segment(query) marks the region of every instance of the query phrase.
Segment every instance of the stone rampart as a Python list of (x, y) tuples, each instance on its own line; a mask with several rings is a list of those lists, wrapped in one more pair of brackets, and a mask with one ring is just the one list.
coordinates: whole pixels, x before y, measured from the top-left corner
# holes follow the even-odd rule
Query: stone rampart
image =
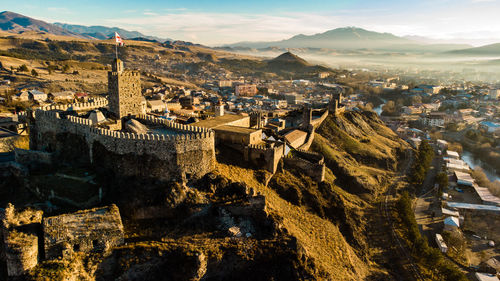
[(174, 122), (169, 121), (165, 119), (154, 117), (156, 116), (141, 114), (135, 118), (145, 124), (150, 125), (155, 125), (160, 126), (173, 131), (185, 133), (195, 133), (210, 132), (213, 130), (206, 128), (187, 125), (181, 124)]
[(158, 178), (164, 180), (169, 180), (175, 177), (200, 177), (215, 168), (214, 132), (210, 130), (177, 124), (163, 123), (162, 119), (150, 117), (145, 117), (149, 122), (161, 124), (183, 133), (175, 135), (145, 134), (139, 134), (113, 131), (91, 126), (91, 120), (73, 116), (61, 117), (58, 112), (37, 110), (31, 127), (30, 144), (33, 149), (54, 151), (57, 157), (70, 152), (78, 147), (79, 159), (83, 159), (100, 167), (112, 169), (119, 175)]
[(105, 98), (96, 98), (91, 102), (76, 103), (68, 104), (63, 104), (49, 105), (37, 108), (45, 111), (56, 110), (60, 110), (65, 111), (71, 108), (76, 111), (86, 111), (109, 106), (108, 105), (108, 100)]
[(295, 154), (301, 158), (307, 160), (312, 163), (323, 164), (324, 162), (324, 156), (318, 153), (314, 152), (307, 151), (305, 150), (298, 149), (294, 151)]
[(327, 108), (322, 115), (318, 118), (312, 120), (311, 123), (315, 129), (319, 127), (329, 114), (329, 110)]
[(278, 167), (279, 162), (284, 155), (285, 145), (282, 143), (275, 143), (270, 146), (264, 145), (249, 145), (244, 148), (244, 155), (245, 161), (250, 162), (259, 167), (264, 168), (271, 173), (275, 173)]
[(325, 175), (325, 163), (314, 163), (302, 158), (295, 156), (284, 156), (283, 160), (285, 168), (289, 168), (296, 169), (312, 178), (315, 182), (320, 182), (324, 181)]

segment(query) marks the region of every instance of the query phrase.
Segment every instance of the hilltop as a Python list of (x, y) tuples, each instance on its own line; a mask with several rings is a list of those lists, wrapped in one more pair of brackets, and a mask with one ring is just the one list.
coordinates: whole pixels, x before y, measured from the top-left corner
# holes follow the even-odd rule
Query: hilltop
[(479, 47), (462, 49), (460, 50), (456, 50), (448, 52), (447, 54), (459, 55), (476, 56), (500, 56), (500, 43), (495, 43), (497, 44), (492, 44)]
[(286, 52), (273, 59), (268, 62), (271, 64), (287, 64), (299, 66), (310, 66), (310, 64), (305, 60), (294, 54), (290, 52)]
[(361, 28), (351, 27), (346, 27), (344, 28), (339, 28), (312, 35), (306, 35), (302, 34), (296, 35), (286, 40), (270, 42), (242, 42), (229, 45), (230, 46), (241, 46), (255, 48), (277, 47), (296, 48), (305, 48), (309, 47), (313, 48), (347, 49), (374, 48), (385, 47), (396, 44), (408, 44), (413, 42), (389, 33), (380, 33), (366, 30)]
[(312, 52), (316, 49), (325, 49), (345, 51), (364, 50), (373, 50), (397, 52), (441, 52), (465, 48), (469, 45), (461, 44), (429, 44), (412, 38), (400, 37), (390, 33), (382, 33), (355, 27), (345, 27), (331, 30), (321, 33), (310, 35), (299, 34), (285, 40), (266, 42), (241, 42), (228, 45), (225, 47), (238, 49), (245, 48), (253, 48), (263, 51), (267, 48), (273, 47), (284, 48), (305, 48)]
[(31, 18), (23, 15), (8, 11), (0, 12), (0, 30), (6, 31), (14, 33), (23, 33), (27, 31), (32, 31), (52, 34), (55, 35), (69, 36), (81, 38), (86, 38), (83, 36), (60, 27), (43, 21)]
[(290, 52), (286, 52), (272, 59), (260, 61), (261, 60), (252, 60), (224, 59), (220, 61), (220, 65), (224, 66), (231, 71), (243, 74), (256, 72), (265, 73), (271, 73), (279, 76), (288, 78), (291, 76), (297, 76), (305, 78), (316, 76), (318, 72), (332, 72), (333, 70), (327, 67), (319, 65), (314, 65), (294, 54)]
[[(347, 112), (338, 116), (329, 116), (319, 129), (312, 149), (323, 154), (327, 168), (324, 182), (317, 182), (298, 170), (282, 167), (275, 174), (243, 165), (233, 165), (224, 161), (224, 153), (231, 154), (233, 161), (239, 160), (230, 152), (219, 152), (215, 171), (187, 184), (142, 182), (137, 179), (121, 179), (103, 182), (107, 194), (106, 201), (117, 203), (124, 222), (126, 244), (113, 249), (106, 257), (74, 255), (71, 261), (63, 260), (43, 261), (31, 272), (28, 280), (62, 280), (70, 276), (78, 276), (79, 280), (314, 280), (398, 280), (392, 276), (401, 276), (384, 267), (391, 257), (384, 254), (385, 261), (375, 256), (383, 250), (371, 244), (370, 238), (374, 225), (372, 218), (377, 198), (386, 188), (396, 170), (398, 154), (408, 147), (385, 127), (376, 114), (368, 112)], [(227, 229), (233, 226), (240, 228), (243, 236), (236, 236)], [(143, 215), (148, 219), (134, 219)], [(345, 163), (338, 157), (347, 159)]]

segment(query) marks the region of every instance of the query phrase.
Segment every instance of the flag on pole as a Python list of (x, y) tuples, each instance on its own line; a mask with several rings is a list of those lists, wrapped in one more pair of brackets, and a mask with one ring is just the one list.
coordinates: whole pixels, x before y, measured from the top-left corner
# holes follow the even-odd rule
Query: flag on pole
[(118, 45), (123, 46), (124, 44), (124, 42), (120, 36), (116, 31), (115, 33), (115, 41)]

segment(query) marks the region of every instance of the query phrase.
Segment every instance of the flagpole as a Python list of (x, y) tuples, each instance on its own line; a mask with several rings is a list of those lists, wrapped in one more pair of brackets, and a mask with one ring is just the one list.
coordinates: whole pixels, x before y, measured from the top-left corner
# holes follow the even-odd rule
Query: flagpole
[(116, 60), (118, 60), (118, 56), (117, 49), (118, 44), (115, 42), (115, 50)]

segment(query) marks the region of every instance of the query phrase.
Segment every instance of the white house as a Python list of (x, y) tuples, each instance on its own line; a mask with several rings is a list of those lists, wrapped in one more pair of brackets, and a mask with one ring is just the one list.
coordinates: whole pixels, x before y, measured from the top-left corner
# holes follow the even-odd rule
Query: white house
[(452, 231), (456, 230), (460, 227), (459, 218), (453, 217), (451, 216), (444, 219), (444, 230), (447, 231)]
[(72, 100), (74, 97), (75, 93), (71, 91), (61, 91), (63, 92), (50, 93), (48, 96), (52, 98), (54, 100)]
[(436, 242), (439, 248), (442, 253), (446, 253), (448, 250), (448, 248), (444, 241), (443, 236), (442, 238), (441, 234), (436, 234), (435, 237)]
[(32, 90), (28, 92), (30, 101), (31, 100), (38, 101), (43, 101), (47, 100), (48, 97), (46, 93), (36, 90)]
[(148, 106), (151, 110), (151, 111), (155, 112), (159, 112), (164, 111), (166, 110), (167, 106), (165, 102), (161, 100), (148, 100), (147, 102)]

